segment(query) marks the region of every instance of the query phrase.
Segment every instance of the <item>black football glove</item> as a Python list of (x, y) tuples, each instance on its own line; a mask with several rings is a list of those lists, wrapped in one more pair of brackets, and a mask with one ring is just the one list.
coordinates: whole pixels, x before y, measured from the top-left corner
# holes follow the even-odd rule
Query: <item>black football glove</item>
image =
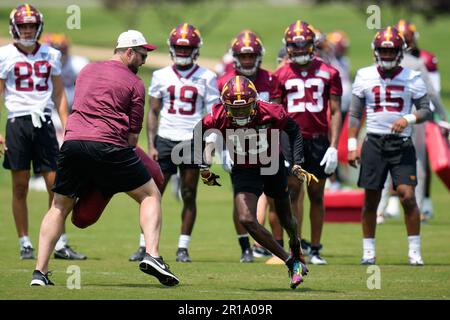
[(200, 171), (200, 176), (203, 183), (209, 186), (221, 186), (221, 184), (216, 180), (220, 178), (221, 177), (213, 173), (208, 169), (204, 169)]

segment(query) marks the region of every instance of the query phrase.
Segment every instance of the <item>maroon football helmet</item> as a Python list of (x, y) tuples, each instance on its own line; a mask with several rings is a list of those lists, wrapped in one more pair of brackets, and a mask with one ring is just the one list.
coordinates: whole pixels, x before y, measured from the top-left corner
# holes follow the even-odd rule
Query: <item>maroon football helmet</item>
[(291, 24), (285, 31), (283, 40), (285, 44), (288, 55), (291, 60), (301, 65), (305, 65), (315, 58), (315, 33), (310, 27), (308, 23), (298, 20)]
[(405, 41), (397, 29), (390, 26), (377, 32), (372, 43), (372, 48), (374, 51), (374, 55), (376, 62), (382, 69), (389, 70), (397, 67), (400, 63), (403, 57), (403, 52), (406, 47)]
[(256, 103), (258, 95), (255, 85), (249, 79), (244, 76), (235, 76), (228, 80), (221, 91), (221, 101), (226, 109), (228, 117), (232, 118), (234, 123), (239, 126), (244, 126), (248, 124), (256, 113)]
[(264, 55), (265, 51), (261, 41), (257, 35), (253, 32), (249, 30), (244, 30), (236, 36), (236, 38), (232, 41), (231, 48), (235, 69), (241, 74), (245, 76), (250, 76), (255, 75), (262, 62), (262, 56)]
[(415, 25), (403, 19), (401, 19), (396, 25), (395, 27), (400, 33), (403, 37), (408, 47), (409, 47), (413, 46), (419, 35), (418, 33)]
[[(10, 16), (9, 25), (10, 23), (9, 31), (14, 40), (25, 46), (29, 46), (34, 45), (39, 38), (42, 32), (44, 23), (43, 22), (43, 15), (34, 7), (28, 4), (24, 4), (19, 6), (11, 11)], [(36, 24), (36, 33), (33, 39), (21, 39), (20, 35), (21, 37), (19, 26), (25, 24)]]
[(199, 54), (199, 49), (202, 45), (202, 40), (200, 32), (193, 26), (187, 23), (184, 23), (179, 25), (170, 32), (169, 38), (167, 41), (172, 59), (176, 65), (184, 66), (192, 64), (198, 58)]

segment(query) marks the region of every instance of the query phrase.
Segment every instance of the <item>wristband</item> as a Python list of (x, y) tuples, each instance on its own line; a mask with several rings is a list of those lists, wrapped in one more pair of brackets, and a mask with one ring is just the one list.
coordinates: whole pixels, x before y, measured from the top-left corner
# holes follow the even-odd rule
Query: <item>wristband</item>
[(357, 150), (357, 139), (355, 138), (349, 138), (348, 141), (348, 151), (353, 151)]
[(417, 120), (417, 117), (413, 114), (406, 114), (408, 115), (404, 115), (403, 118), (407, 121), (409, 125), (411, 124), (415, 124)]

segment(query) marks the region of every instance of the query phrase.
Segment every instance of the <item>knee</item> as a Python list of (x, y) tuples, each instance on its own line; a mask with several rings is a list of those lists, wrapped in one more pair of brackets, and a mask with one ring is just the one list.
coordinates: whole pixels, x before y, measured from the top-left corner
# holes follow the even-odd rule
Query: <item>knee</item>
[(402, 205), (406, 210), (404, 211), (409, 211), (409, 209), (412, 209), (417, 206), (414, 192), (407, 192), (402, 195), (401, 194), (400, 200)]
[(253, 229), (258, 222), (257, 221), (252, 215), (248, 214), (243, 214), (239, 215), (239, 221), (247, 230), (249, 229)]
[(378, 208), (378, 203), (377, 203), (373, 201), (365, 201), (363, 209), (364, 214), (365, 213), (376, 213)]
[(315, 206), (323, 205), (324, 200), (324, 196), (322, 192), (313, 192), (309, 194), (309, 197), (311, 205), (317, 205)]
[(28, 184), (22, 183), (18, 183), (13, 185), (13, 195), (15, 198), (24, 199), (26, 198), (28, 191)]
[(195, 204), (196, 196), (196, 191), (190, 188), (182, 188), (181, 191), (181, 196), (183, 200), (184, 203), (188, 205), (193, 205)]

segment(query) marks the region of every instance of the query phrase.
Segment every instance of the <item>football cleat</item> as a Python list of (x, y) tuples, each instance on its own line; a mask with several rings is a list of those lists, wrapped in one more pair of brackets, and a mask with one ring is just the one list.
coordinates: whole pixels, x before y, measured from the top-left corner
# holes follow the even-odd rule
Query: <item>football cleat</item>
[(30, 286), (49, 286), (49, 285), (53, 286), (55, 284), (48, 278), (51, 274), (51, 272), (49, 272), (45, 273), (45, 274), (38, 270), (34, 270), (32, 275), (32, 279), (30, 283)]
[(177, 262), (192, 262), (192, 260), (189, 255), (188, 252), (187, 248), (178, 248), (176, 255), (177, 256), (176, 259)]
[(250, 263), (254, 261), (254, 257), (251, 249), (249, 248), (242, 253), (240, 260), (241, 263)]
[(409, 259), (409, 264), (413, 266), (423, 266), (424, 264), (423, 260), (420, 254), (421, 253), (413, 252), (409, 253), (408, 257)]
[(169, 270), (169, 265), (165, 263), (162, 257), (155, 258), (146, 253), (144, 259), (140, 262), (139, 267), (141, 271), (145, 273), (153, 276), (157, 278), (162, 285), (169, 286), (174, 286), (179, 284), (179, 279)]
[(376, 257), (366, 258), (364, 256), (361, 260), (361, 265), (375, 265), (376, 263)]
[(309, 270), (307, 269), (306, 265), (301, 262), (297, 259), (292, 259), (293, 261), (292, 265), (289, 268), (289, 274), (290, 280), (291, 278), (290, 285), (291, 289), (294, 289), (303, 282), (303, 277), (307, 274)]
[(137, 251), (132, 255), (129, 257), (129, 261), (142, 261), (144, 259), (146, 252), (146, 248), (144, 247), (139, 247)]
[(23, 247), (20, 252), (20, 259), (24, 260), (31, 259), (35, 259), (34, 253), (34, 249), (31, 247)]
[(259, 246), (253, 245), (252, 249), (253, 255), (254, 257), (259, 258), (267, 257), (271, 257), (273, 256), (272, 253), (263, 247)]
[(327, 261), (321, 257), (318, 251), (312, 251), (309, 256), (310, 263), (316, 265), (326, 265), (327, 263)]
[(87, 258), (86, 256), (80, 253), (75, 252), (70, 246), (66, 245), (63, 249), (54, 251), (54, 258), (56, 259), (75, 260), (86, 260)]

